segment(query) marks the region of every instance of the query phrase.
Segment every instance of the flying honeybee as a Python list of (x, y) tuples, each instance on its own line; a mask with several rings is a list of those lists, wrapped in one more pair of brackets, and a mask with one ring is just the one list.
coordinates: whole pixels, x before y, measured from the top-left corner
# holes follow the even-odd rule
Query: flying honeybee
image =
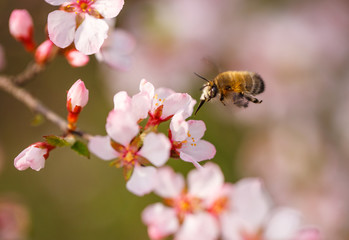
[(232, 101), (236, 106), (241, 107), (247, 107), (249, 102), (258, 103), (263, 102), (254, 97), (254, 96), (263, 92), (265, 87), (264, 82), (260, 76), (256, 73), (245, 71), (227, 71), (219, 74), (212, 80), (208, 80), (205, 78), (195, 73), (199, 77), (206, 81), (202, 88), (202, 94), (200, 98), (201, 101), (195, 113), (195, 115), (205, 102), (207, 102), (214, 98), (218, 95), (220, 100), (224, 105), (228, 101)]

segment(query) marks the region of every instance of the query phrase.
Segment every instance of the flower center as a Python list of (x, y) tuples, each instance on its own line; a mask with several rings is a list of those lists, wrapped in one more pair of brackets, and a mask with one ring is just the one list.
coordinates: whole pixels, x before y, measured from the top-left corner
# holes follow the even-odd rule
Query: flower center
[(180, 221), (184, 220), (185, 216), (188, 214), (193, 213), (200, 209), (201, 209), (201, 200), (198, 198), (191, 196), (189, 196), (185, 193), (178, 198), (173, 201), (173, 206), (175, 209), (180, 220)]
[(218, 216), (228, 208), (228, 197), (224, 196), (225, 197), (221, 197), (216, 200), (209, 209), (210, 212), (215, 215)]

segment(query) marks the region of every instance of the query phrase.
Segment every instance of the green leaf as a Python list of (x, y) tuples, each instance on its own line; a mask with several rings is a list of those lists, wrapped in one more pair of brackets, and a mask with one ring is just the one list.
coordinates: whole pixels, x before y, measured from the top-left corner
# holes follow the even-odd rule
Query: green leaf
[(53, 146), (58, 147), (62, 147), (71, 145), (67, 142), (64, 138), (53, 135), (48, 135), (50, 136), (44, 136), (44, 139), (45, 137), (47, 143)]
[(71, 149), (75, 151), (80, 155), (84, 156), (88, 158), (90, 158), (90, 153), (86, 144), (82, 142), (77, 140), (71, 147)]
[(31, 123), (32, 126), (38, 126), (42, 124), (44, 122), (45, 118), (44, 119), (43, 115), (40, 114), (36, 114), (32, 120)]

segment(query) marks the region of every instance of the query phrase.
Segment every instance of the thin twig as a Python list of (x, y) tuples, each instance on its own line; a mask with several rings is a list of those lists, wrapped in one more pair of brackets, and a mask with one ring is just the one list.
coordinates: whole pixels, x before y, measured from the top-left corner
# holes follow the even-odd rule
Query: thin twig
[[(68, 125), (67, 121), (45, 106), (39, 100), (32, 96), (29, 92), (13, 83), (8, 77), (0, 76), (0, 88), (7, 92), (28, 107), (33, 111), (41, 114), (50, 121), (56, 125), (65, 133), (69, 132)], [(80, 131), (75, 131), (71, 134), (77, 135), (87, 140), (91, 139), (91, 135)]]
[(21, 73), (15, 76), (11, 77), (11, 79), (14, 83), (18, 85), (22, 85), (33, 78), (39, 73), (45, 69), (44, 65), (37, 64), (36, 62), (31, 62), (33, 63), (29, 63), (25, 70)]

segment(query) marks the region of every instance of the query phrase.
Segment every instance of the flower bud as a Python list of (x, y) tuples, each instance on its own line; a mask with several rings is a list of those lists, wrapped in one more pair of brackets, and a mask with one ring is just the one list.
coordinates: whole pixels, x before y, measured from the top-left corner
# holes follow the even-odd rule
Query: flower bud
[(69, 112), (68, 115), (67, 119), (69, 124), (68, 127), (70, 130), (74, 130), (76, 128), (76, 124), (79, 114), (83, 107), (87, 104), (88, 100), (88, 96), (89, 92), (86, 88), (84, 82), (79, 79), (73, 85), (70, 89), (67, 94), (67, 108)]
[(35, 61), (39, 64), (45, 64), (54, 58), (58, 51), (58, 48), (49, 40), (47, 40), (45, 41), (39, 45), (35, 52)]
[(69, 90), (67, 94), (67, 107), (68, 111), (75, 113), (79, 113), (83, 107), (87, 104), (88, 100), (89, 92), (86, 88), (84, 82), (79, 79), (72, 86)]
[(49, 151), (51, 151), (54, 147), (44, 142), (38, 142), (31, 145), (22, 151), (14, 160), (14, 165), (19, 171), (25, 170), (29, 167), (37, 171), (44, 167), (45, 163), (45, 161), (48, 157), (49, 155)]
[(72, 49), (67, 51), (66, 50), (65, 54), (64, 54), (69, 64), (74, 67), (81, 67), (86, 65), (89, 61), (89, 57), (86, 55), (80, 52), (75, 49)]
[(10, 16), (9, 21), (9, 29), (11, 34), (16, 40), (21, 42), (25, 47), (27, 51), (33, 51), (35, 48), (35, 44), (33, 38), (33, 22), (31, 17), (27, 10), (23, 10), (15, 9), (17, 10), (13, 10)]

